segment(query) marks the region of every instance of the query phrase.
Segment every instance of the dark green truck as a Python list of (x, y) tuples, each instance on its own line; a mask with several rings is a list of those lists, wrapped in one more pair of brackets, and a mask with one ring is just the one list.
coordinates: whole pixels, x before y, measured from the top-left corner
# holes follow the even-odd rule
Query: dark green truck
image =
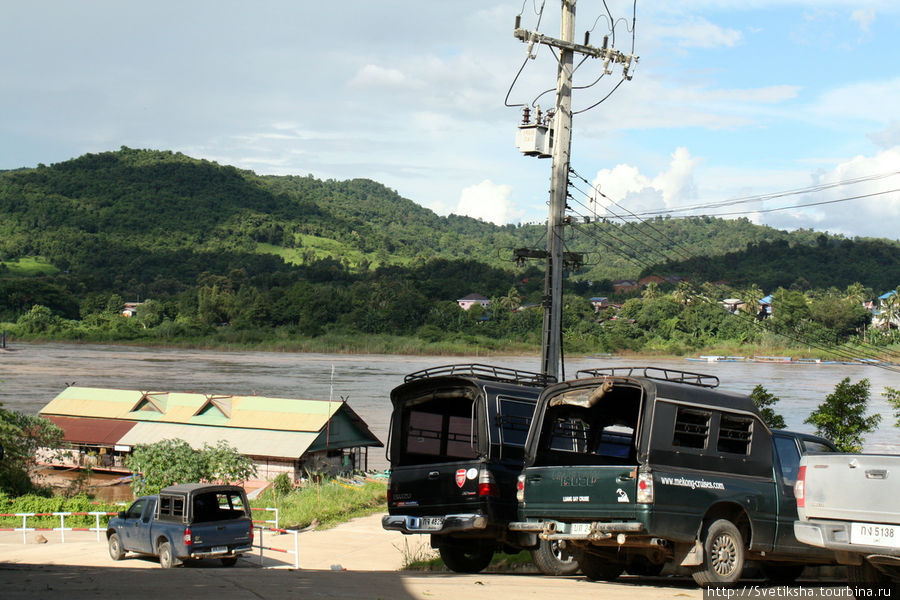
[(539, 398), (526, 444), (525, 468), (518, 482), (520, 520), (510, 524), (510, 529), (560, 543), (574, 554), (587, 578), (610, 581), (626, 570), (634, 574), (657, 575), (666, 563), (689, 568), (698, 585), (728, 586), (740, 578), (746, 560), (757, 561), (768, 579), (784, 584), (796, 578), (807, 564), (834, 564), (834, 554), (798, 542), (792, 533), (797, 511), (792, 488), (802, 452), (835, 450), (824, 438), (767, 428), (749, 397), (717, 390), (717, 377), (664, 369), (631, 367), (578, 372), (579, 378), (548, 387)]

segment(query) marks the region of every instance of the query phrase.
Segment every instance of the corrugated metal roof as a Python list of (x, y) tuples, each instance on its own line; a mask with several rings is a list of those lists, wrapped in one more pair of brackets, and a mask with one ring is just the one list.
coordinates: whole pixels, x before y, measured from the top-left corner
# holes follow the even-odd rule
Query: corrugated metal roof
[(64, 430), (64, 441), (76, 443), (84, 443), (106, 445), (115, 445), (121, 437), (129, 432), (137, 423), (133, 421), (121, 421), (115, 420), (54, 416), (45, 417)]
[(161, 423), (142, 423), (138, 422), (118, 441), (118, 445), (129, 445), (150, 444), (169, 439), (182, 439), (196, 449), (202, 448), (204, 443), (214, 445), (221, 440), (225, 440), (237, 449), (242, 455), (299, 459), (319, 434), (306, 432), (270, 431), (263, 432), (252, 429), (211, 427), (192, 425)]
[[(318, 432), (341, 407), (343, 403), (317, 400), (240, 396), (229, 397), (231, 407), (225, 402), (224, 397), (193, 393), (144, 392), (132, 390), (119, 390), (99, 388), (69, 387), (50, 402), (39, 412), (43, 415), (71, 416), (203, 425), (272, 430)], [(154, 402), (144, 399), (146, 393)], [(230, 408), (230, 416), (225, 414)]]

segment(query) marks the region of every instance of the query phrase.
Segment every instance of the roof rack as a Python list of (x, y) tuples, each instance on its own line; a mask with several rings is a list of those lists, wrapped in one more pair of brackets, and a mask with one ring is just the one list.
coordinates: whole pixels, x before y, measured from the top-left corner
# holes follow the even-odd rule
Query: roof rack
[(608, 367), (602, 368), (580, 370), (576, 373), (576, 377), (587, 376), (591, 377), (610, 376), (634, 376), (671, 382), (687, 384), (710, 388), (718, 387), (720, 379), (716, 376), (659, 367)]
[(541, 387), (557, 382), (556, 378), (549, 375), (496, 366), (481, 364), (458, 364), (434, 367), (414, 372), (405, 376), (404, 382), (440, 376), (470, 376), (485, 379)]

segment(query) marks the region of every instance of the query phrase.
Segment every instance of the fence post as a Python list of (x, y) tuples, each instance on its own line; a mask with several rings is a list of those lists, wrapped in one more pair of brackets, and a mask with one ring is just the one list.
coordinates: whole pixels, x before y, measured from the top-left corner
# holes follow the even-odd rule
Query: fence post
[(97, 542), (101, 542), (100, 533), (100, 513), (98, 512), (99, 513), (95, 513), (96, 521), (96, 530)]
[(56, 513), (60, 518), (60, 527), (61, 543), (65, 543), (65, 513)]
[(300, 566), (299, 565), (299, 532), (295, 529), (290, 531), (292, 531), (294, 539), (294, 565), (295, 569), (299, 570)]
[(259, 555), (260, 565), (262, 568), (263, 562), (263, 538), (264, 532), (263, 528), (259, 528)]
[(23, 513), (22, 516), (23, 520), (22, 524), (23, 538), (23, 544), (27, 544), (27, 514)]

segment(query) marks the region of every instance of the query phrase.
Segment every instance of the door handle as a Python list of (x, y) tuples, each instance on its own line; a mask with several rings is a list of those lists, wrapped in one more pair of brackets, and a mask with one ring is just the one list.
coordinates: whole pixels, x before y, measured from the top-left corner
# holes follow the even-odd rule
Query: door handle
[(871, 479), (879, 479), (883, 480), (887, 478), (889, 472), (885, 469), (871, 469), (865, 471), (865, 477)]
[(427, 477), (429, 480), (433, 480), (438, 478), (440, 474), (439, 471), (433, 471), (429, 472)]
[(616, 481), (620, 483), (627, 481), (631, 481), (634, 479), (631, 475), (630, 473), (626, 473), (618, 475)]

